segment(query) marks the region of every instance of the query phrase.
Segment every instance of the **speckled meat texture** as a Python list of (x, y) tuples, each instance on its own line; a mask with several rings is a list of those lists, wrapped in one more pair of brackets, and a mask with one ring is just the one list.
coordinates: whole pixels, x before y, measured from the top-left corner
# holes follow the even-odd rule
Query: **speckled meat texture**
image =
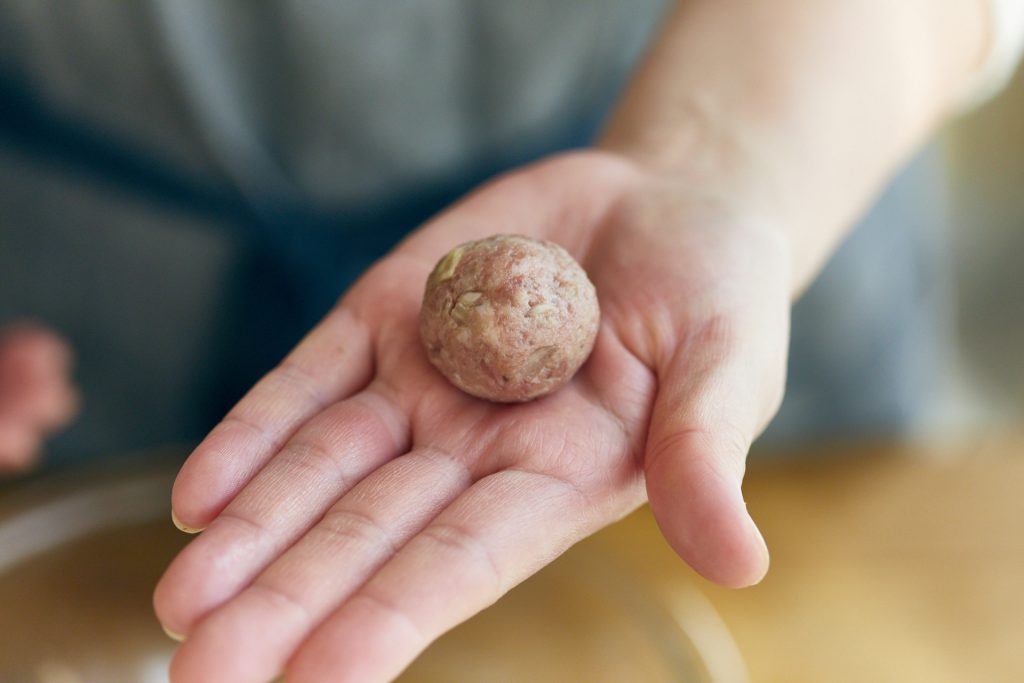
[(420, 319), (421, 338), (431, 363), (459, 388), (472, 395), (497, 402), (523, 402), (550, 393), (568, 382), (587, 358), (594, 345), (600, 316), (595, 289), (580, 265), (559, 245), (514, 235), (500, 235), (458, 246), (442, 258), (428, 278)]

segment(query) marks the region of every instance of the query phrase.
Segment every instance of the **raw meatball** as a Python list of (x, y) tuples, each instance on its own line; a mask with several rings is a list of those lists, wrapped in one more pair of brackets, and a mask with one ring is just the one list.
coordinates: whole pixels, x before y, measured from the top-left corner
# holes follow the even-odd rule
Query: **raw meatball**
[(580, 265), (561, 246), (516, 235), (500, 235), (458, 246), (441, 259), (428, 278), (420, 318), (420, 334), (430, 362), (456, 386), (474, 396), (498, 402), (523, 402), (548, 394), (568, 382), (591, 353), (598, 329), (600, 315), (595, 289)]

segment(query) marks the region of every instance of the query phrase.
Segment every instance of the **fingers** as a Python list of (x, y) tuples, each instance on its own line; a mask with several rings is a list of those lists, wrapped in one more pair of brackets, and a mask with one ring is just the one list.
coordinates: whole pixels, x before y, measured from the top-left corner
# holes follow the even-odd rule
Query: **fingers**
[(596, 523), (590, 502), (577, 488), (551, 476), (516, 470), (507, 470), (481, 479), (409, 542), (383, 568), (327, 618), (302, 645), (285, 670), (289, 683), (310, 683), (328, 680), (370, 682), (391, 680), (435, 638), (499, 598), (505, 592), (565, 550), (572, 543), (592, 531)]
[(172, 563), (156, 588), (154, 603), (160, 622), (173, 632), (188, 635), (197, 621), (242, 589), (275, 558), (305, 533), (339, 497), (384, 463), (407, 450), (408, 428), (398, 410), (372, 388), (325, 410), (303, 426), (215, 520), (205, 532), (184, 549)]
[(21, 469), (28, 465), (38, 450), (44, 436), (67, 422), (75, 411), (77, 400), (69, 379), (71, 352), (65, 343), (47, 330), (31, 326), (20, 326), (7, 330), (0, 340), (0, 468)]
[(420, 449), (389, 462), (361, 482), (328, 511), (316, 526), (257, 578), (253, 585), (201, 623), (177, 652), (172, 665), (172, 680), (189, 682), (214, 681), (221, 683), (270, 680), (282, 671), (293, 651), (317, 624), (368, 579), (373, 572), (470, 484), (470, 472), (462, 462), (432, 449)]
[[(661, 384), (654, 408), (645, 460), (648, 494), (652, 510), (665, 537), (677, 553), (707, 579), (732, 588), (758, 583), (768, 569), (768, 551), (743, 501), (741, 486), (746, 456), (752, 441), (776, 409), (781, 395), (785, 364), (785, 326), (760, 326), (756, 343), (738, 337), (725, 321), (715, 319), (694, 331), (689, 344), (684, 344), (659, 375)], [(774, 331), (782, 340), (770, 340)]]
[(370, 335), (365, 325), (344, 305), (339, 305), (273, 370), (260, 380), (193, 452), (180, 471), (172, 491), (172, 507), (176, 523), (185, 530), (203, 529), (276, 453), (301, 425), (330, 405), (353, 394), (369, 381), (373, 368)]
[(48, 331), (36, 327), (20, 326), (6, 332), (0, 340), (0, 417), (18, 420), (30, 426), (45, 430), (55, 429), (68, 420), (74, 409), (75, 397), (69, 379), (71, 351), (63, 341)]

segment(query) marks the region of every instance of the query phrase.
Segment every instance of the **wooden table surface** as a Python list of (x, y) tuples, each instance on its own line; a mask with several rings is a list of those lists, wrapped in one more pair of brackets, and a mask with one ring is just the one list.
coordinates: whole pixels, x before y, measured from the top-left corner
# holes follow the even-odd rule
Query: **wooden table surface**
[[(732, 642), (723, 633), (720, 620), (732, 634), (753, 683), (1024, 682), (1024, 434), (1020, 433), (939, 448), (860, 444), (754, 458), (744, 492), (773, 554), (772, 568), (761, 586), (738, 591), (717, 588), (695, 576), (666, 546), (646, 508), (590, 538), (487, 613), (444, 638), (413, 667), (407, 680), (453, 680), (427, 674), (451, 658), (465, 674), (467, 652), (491, 667), (504, 650), (513, 664), (522, 659), (521, 649), (536, 652), (532, 680), (579, 680), (580, 660), (562, 656), (576, 645), (599, 671), (585, 680), (625, 681), (609, 663), (634, 666), (628, 683), (663, 680), (637, 670), (643, 640), (622, 650), (621, 633), (629, 631), (628, 615), (610, 612), (598, 620), (596, 606), (568, 599), (570, 590), (598, 557), (624, 566), (618, 576), (647, 584), (642, 592), (670, 611), (717, 671), (716, 682), (743, 682)], [(150, 590), (164, 564), (187, 539), (170, 527), (162, 494), (155, 498), (159, 518), (62, 549), (81, 559), (69, 563), (60, 553), (41, 556), (38, 562), (0, 583), (0, 634), (0, 681), (34, 650), (64, 643), (52, 656), (82, 667), (116, 665), (115, 651), (128, 661), (129, 640), (158, 664), (168, 658), (172, 644), (159, 632), (150, 607)], [(558, 646), (549, 648), (570, 674), (541, 658), (543, 646), (528, 647), (508, 635), (519, 611), (537, 623), (528, 633)], [(110, 674), (94, 680), (137, 681), (138, 676)], [(153, 486), (168, 488), (170, 471)]]
[(738, 643), (754, 683), (1024, 681), (1024, 432), (940, 446), (854, 445), (814, 449), (753, 460), (744, 489), (750, 510), (763, 532), (772, 553), (772, 569), (760, 586), (734, 592), (710, 585), (685, 568), (662, 541), (647, 508), (587, 541), (613, 551), (662, 590), (695, 585), (716, 607)]

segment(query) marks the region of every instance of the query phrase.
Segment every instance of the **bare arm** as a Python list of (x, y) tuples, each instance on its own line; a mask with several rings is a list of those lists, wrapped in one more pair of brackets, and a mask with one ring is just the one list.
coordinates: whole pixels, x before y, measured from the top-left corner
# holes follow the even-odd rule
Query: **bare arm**
[(794, 286), (803, 288), (832, 250), (839, 238), (884, 182), (949, 113), (982, 59), (988, 42), (987, 3), (981, 0), (784, 0), (769, 3), (752, 0), (688, 0), (677, 4), (655, 45), (630, 86), (602, 140), (602, 146), (682, 177), (702, 172), (723, 176), (726, 184), (772, 212), (781, 211), (794, 258)]

